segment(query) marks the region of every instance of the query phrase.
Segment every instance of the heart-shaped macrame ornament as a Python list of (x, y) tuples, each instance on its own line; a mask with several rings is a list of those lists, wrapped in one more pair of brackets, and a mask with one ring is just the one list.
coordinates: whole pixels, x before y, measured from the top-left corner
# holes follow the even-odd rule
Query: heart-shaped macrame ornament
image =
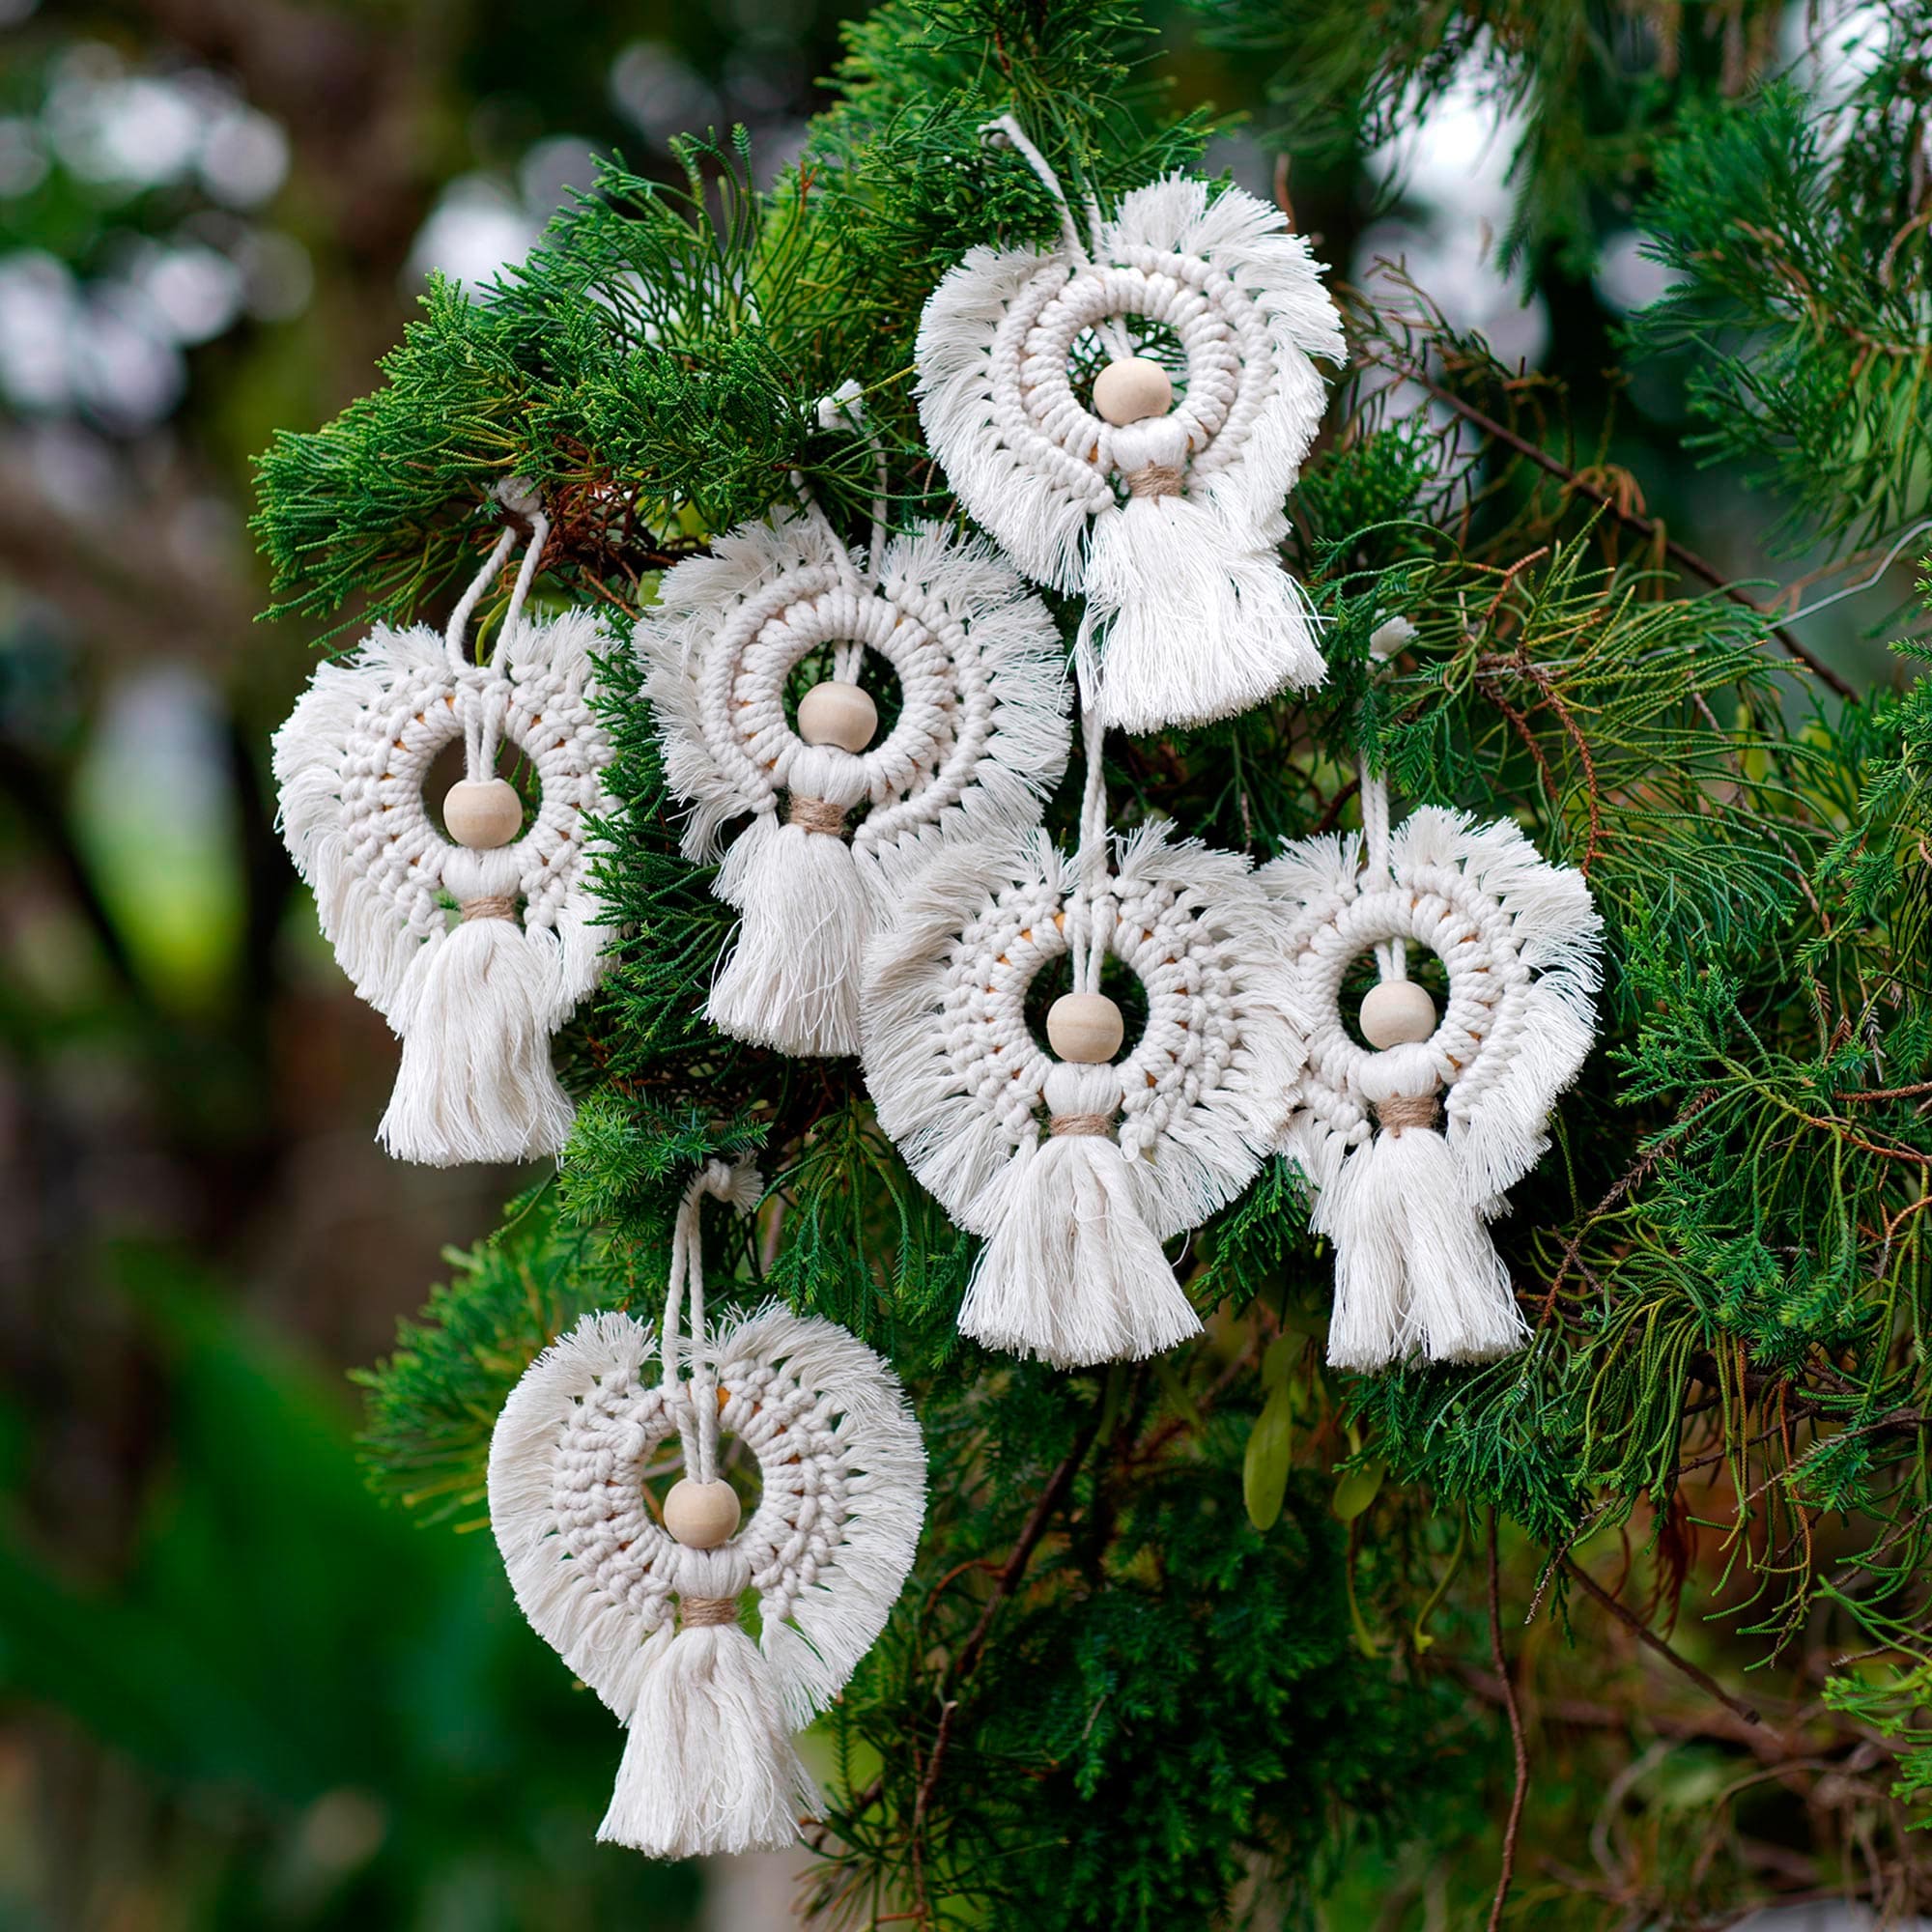
[[(686, 1344), (627, 1314), (590, 1315), (535, 1361), (506, 1402), (492, 1439), (489, 1484), (492, 1525), (521, 1609), (629, 1730), (602, 1838), (666, 1858), (786, 1847), (819, 1802), (790, 1738), (837, 1694), (883, 1628), (911, 1566), (924, 1510), (924, 1457), (901, 1386), (876, 1354), (837, 1325), (772, 1307)], [(732, 1438), (754, 1463), (761, 1492), (748, 1520), (721, 1468)], [(760, 1633), (754, 1642), (739, 1623), (744, 1605), (755, 1603)]]
[[(1177, 176), (1127, 193), (1113, 219), (1094, 221), (1090, 245), (1069, 213), (1056, 250), (977, 248), (945, 276), (924, 308), (916, 348), (922, 422), (954, 494), (1026, 573), (1065, 593), (1084, 593), (1101, 654), (1100, 712), (1105, 724), (1137, 732), (1233, 716), (1289, 686), (1314, 686), (1325, 675), (1307, 598), (1278, 557), (1288, 526), (1283, 506), (1324, 410), (1324, 388), (1312, 357), (1342, 357), (1340, 322), (1303, 238), (1290, 233), (1282, 213), (1238, 190)], [(1058, 182), (1015, 128), (1006, 128), (1061, 200)]]
[[(682, 847), (695, 862), (724, 860), (713, 889), (742, 913), (739, 934), (711, 989), (707, 1014), (725, 1033), (796, 1055), (850, 1054), (859, 1050), (861, 970), (867, 934), (921, 867), (959, 839), (1003, 836), (1035, 823), (1067, 758), (1066, 698), (1057, 632), (1045, 609), (983, 542), (957, 539), (934, 525), (880, 545), (876, 575), (810, 510), (736, 529), (670, 572), (637, 632), (672, 789), (691, 806)], [(867, 683), (876, 683), (897, 711), (883, 729)], [(802, 664), (830, 670), (793, 702)], [(726, 847), (726, 827), (750, 819)]]
[[(1301, 1062), (1301, 1040), (1284, 1007), (1279, 919), (1244, 860), (1152, 827), (1128, 837), (1099, 882), (1041, 836), (935, 866), (910, 899), (868, 970), (866, 1073), (881, 1122), (917, 1175), (963, 1228), (987, 1237), (960, 1315), (961, 1329), (981, 1342), (1068, 1367), (1154, 1354), (1197, 1333), (1200, 1323), (1160, 1246), (1232, 1200), (1256, 1174), (1280, 1122), (1282, 1094)], [(1122, 1009), (1098, 988), (1099, 966), (1111, 956), (1138, 980), (1147, 1016), (1125, 1052)], [(1075, 987), (1047, 1010), (1045, 1048), (1029, 1023), (1029, 998), (1037, 975), (1073, 952)]]
[[(575, 1113), (550, 1064), (550, 1038), (599, 977), (602, 943), (587, 840), (590, 817), (614, 810), (603, 781), (613, 752), (596, 711), (595, 653), (613, 642), (589, 612), (526, 622), (518, 597), (488, 665), (467, 662), (460, 643), (473, 590), (446, 638), (426, 627), (376, 629), (348, 659), (322, 666), (274, 743), (282, 829), (295, 863), (315, 895), (323, 929), (359, 995), (385, 1016), (403, 1043), (401, 1068), (380, 1136), (395, 1156), (434, 1164), (532, 1158), (560, 1150)], [(464, 745), (466, 776), (439, 802), (440, 824), (423, 791), (433, 764), (448, 745)], [(496, 774), (499, 753), (522, 763), (534, 803)], [(485, 575), (501, 566), (500, 544)]]
[[(1334, 1366), (1368, 1371), (1414, 1351), (1434, 1360), (1483, 1361), (1521, 1346), (1527, 1332), (1485, 1223), (1506, 1210), (1505, 1193), (1545, 1151), (1549, 1108), (1577, 1074), (1594, 1039), (1602, 925), (1581, 873), (1547, 863), (1517, 827), (1426, 807), (1388, 833), (1385, 860), (1369, 854), (1358, 835), (1317, 837), (1294, 845), (1257, 875), (1286, 907), (1294, 1001), (1309, 1025), (1307, 1062), (1291, 1087), (1283, 1146), (1314, 1188), (1313, 1227), (1336, 1243), (1336, 1286), (1328, 1356)], [(1342, 1016), (1349, 969), (1372, 952), (1385, 959), (1383, 976), (1361, 1004), (1359, 1040)], [(1412, 948), (1437, 956), (1448, 984), (1442, 1014), (1402, 963)]]

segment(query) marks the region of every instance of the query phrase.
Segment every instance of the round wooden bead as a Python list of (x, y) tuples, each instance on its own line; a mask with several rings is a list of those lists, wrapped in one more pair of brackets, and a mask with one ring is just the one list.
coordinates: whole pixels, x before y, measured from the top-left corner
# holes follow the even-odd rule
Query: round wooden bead
[(497, 849), (511, 842), (523, 828), (524, 805), (515, 787), (500, 778), (480, 781), (462, 780), (450, 787), (443, 800), (443, 823), (450, 838), (459, 844), (474, 850)]
[(741, 1504), (730, 1483), (722, 1480), (704, 1483), (682, 1478), (670, 1488), (664, 1504), (664, 1524), (672, 1537), (689, 1548), (707, 1549), (722, 1546), (735, 1533), (741, 1519)]
[(873, 698), (856, 684), (828, 679), (810, 688), (799, 703), (797, 717), (799, 733), (810, 746), (834, 745), (855, 755), (867, 748), (876, 732), (878, 718)]
[(1118, 1005), (1107, 995), (1096, 993), (1069, 993), (1055, 1000), (1046, 1016), (1046, 1032), (1051, 1048), (1061, 1061), (1078, 1064), (1098, 1064), (1111, 1061), (1122, 1042), (1124, 1031), (1123, 1017)]
[(1099, 373), (1094, 384), (1093, 396), (1095, 411), (1109, 423), (1121, 427), (1146, 418), (1166, 414), (1172, 406), (1173, 388), (1170, 377), (1161, 364), (1137, 356), (1115, 360)]
[(1434, 1002), (1425, 988), (1410, 980), (1381, 980), (1364, 997), (1359, 1013), (1359, 1028), (1364, 1038), (1377, 1050), (1430, 1039), (1438, 1022)]

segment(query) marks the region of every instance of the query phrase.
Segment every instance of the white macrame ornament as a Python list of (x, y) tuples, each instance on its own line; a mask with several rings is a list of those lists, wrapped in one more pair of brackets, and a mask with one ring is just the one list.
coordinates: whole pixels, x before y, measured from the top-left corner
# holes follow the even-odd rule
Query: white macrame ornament
[[(1024, 155), (1063, 209), (1063, 243), (1053, 251), (975, 248), (942, 281), (924, 307), (916, 348), (922, 424), (956, 496), (1027, 574), (1065, 593), (1082, 593), (1101, 653), (1100, 711), (1105, 724), (1137, 732), (1231, 717), (1289, 686), (1314, 686), (1325, 675), (1310, 603), (1277, 554), (1289, 528), (1283, 506), (1324, 410), (1323, 384), (1311, 357), (1342, 358), (1340, 321), (1307, 247), (1279, 211), (1244, 193), (1178, 175), (1128, 193), (1110, 221), (1092, 208), (1085, 241), (1052, 171), (1009, 116), (987, 130)], [(1109, 358), (1083, 401), (1072, 364), (1095, 343)], [(1155, 324), (1178, 345), (1175, 376), (1146, 353)]]
[[(1291, 1087), (1282, 1146), (1313, 1186), (1313, 1228), (1335, 1243), (1336, 1282), (1327, 1358), (1335, 1367), (1372, 1371), (1413, 1352), (1439, 1361), (1481, 1362), (1520, 1348), (1528, 1334), (1485, 1223), (1507, 1210), (1505, 1193), (1546, 1151), (1548, 1110), (1581, 1066), (1594, 1038), (1602, 924), (1581, 873), (1547, 863), (1516, 826), (1425, 807), (1390, 831), (1384, 781), (1363, 776), (1365, 835), (1321, 836), (1295, 844), (1257, 876), (1287, 907), (1293, 1001), (1309, 1026), (1307, 1062)], [(1345, 1023), (1340, 1001), (1350, 965), (1374, 951), (1382, 976), (1361, 1005), (1359, 1041)], [(1438, 1022), (1430, 994), (1406, 977), (1408, 947), (1433, 951), (1447, 976), (1447, 1000)]]
[[(912, 1564), (924, 1509), (924, 1453), (901, 1386), (877, 1355), (836, 1324), (771, 1306), (714, 1333), (705, 1330), (696, 1213), (706, 1192), (749, 1210), (758, 1195), (756, 1174), (714, 1163), (693, 1187), (679, 1215), (664, 1329), (622, 1314), (590, 1315), (535, 1361), (507, 1400), (493, 1435), (489, 1470), (491, 1523), (520, 1606), (536, 1630), (627, 1726), (627, 1743), (600, 1837), (665, 1859), (788, 1847), (820, 1802), (791, 1738), (836, 1696), (884, 1626)], [(755, 1460), (762, 1491), (748, 1521), (721, 1469), (720, 1437), (735, 1437)], [(672, 1440), (681, 1444), (683, 1473), (654, 1514), (645, 1486)], [(755, 1642), (740, 1625), (741, 1599), (755, 1596), (761, 1631)], [(691, 1334), (680, 1331), (688, 1293)]]
[[(614, 810), (603, 784), (612, 747), (595, 712), (595, 652), (613, 646), (598, 619), (582, 611), (532, 622), (522, 611), (549, 526), (530, 499), (517, 500), (534, 532), (490, 662), (470, 662), (465, 633), (477, 600), (504, 564), (517, 533), (507, 527), (441, 637), (429, 627), (377, 627), (350, 658), (324, 665), (273, 742), (281, 828), (298, 871), (314, 893), (323, 929), (359, 995), (383, 1013), (402, 1041), (401, 1069), (379, 1136), (396, 1157), (436, 1165), (533, 1158), (557, 1152), (569, 1135), (575, 1108), (551, 1068), (550, 1038), (596, 980), (602, 964), (601, 909), (591, 890), (587, 818)], [(439, 753), (460, 741), (467, 774), (442, 800), (443, 830), (433, 820), (422, 788)], [(521, 754), (538, 793), (532, 811), (496, 768), (501, 750)]]
[[(699, 864), (724, 857), (713, 890), (742, 913), (739, 934), (709, 993), (707, 1016), (731, 1036), (798, 1055), (850, 1055), (860, 1048), (861, 970), (868, 935), (923, 866), (959, 840), (1002, 837), (1035, 824), (1067, 759), (1066, 696), (1057, 630), (1043, 606), (984, 542), (961, 540), (935, 524), (889, 540), (878, 518), (868, 558), (855, 558), (810, 502), (806, 511), (737, 528), (670, 572), (637, 632), (673, 791), (692, 808), (681, 836), (685, 855)], [(869, 651), (895, 678), (900, 709), (890, 730), (875, 744), (876, 707), (857, 680)], [(834, 671), (786, 715), (786, 685), (800, 660), (830, 648)], [(726, 827), (744, 816), (751, 820), (725, 849)]]
[[(987, 1237), (960, 1313), (961, 1330), (985, 1344), (1068, 1367), (1153, 1355), (1190, 1337), (1201, 1325), (1160, 1245), (1234, 1199), (1259, 1170), (1280, 1120), (1280, 1095), (1301, 1062), (1301, 1039), (1283, 1006), (1278, 918), (1244, 860), (1149, 826), (1122, 841), (1110, 867), (1096, 719), (1087, 712), (1088, 790), (1079, 856), (1069, 860), (1043, 835), (958, 855), (930, 870), (868, 962), (865, 1071), (879, 1120), (919, 1178), (964, 1229)], [(1147, 1022), (1122, 1058), (1123, 1017), (1099, 981), (1108, 955), (1140, 979)], [(1042, 968), (1070, 953), (1072, 987), (1047, 1013), (1048, 1052), (1027, 1020), (1028, 991)]]

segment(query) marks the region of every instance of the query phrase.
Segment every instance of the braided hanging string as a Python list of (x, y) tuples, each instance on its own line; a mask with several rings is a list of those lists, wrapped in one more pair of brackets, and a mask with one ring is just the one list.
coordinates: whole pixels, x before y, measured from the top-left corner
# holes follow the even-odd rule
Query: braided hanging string
[[(1084, 242), (1058, 175), (1010, 112), (981, 125), (979, 131), (988, 147), (1008, 147), (1020, 155), (1053, 199), (1061, 217), (1062, 246), (1079, 268), (1087, 270), (1094, 267), (1093, 250), (1098, 250), (1101, 219), (1097, 203), (1090, 193), (1086, 203), (1092, 250)], [(1116, 359), (1131, 358), (1137, 351), (1120, 315), (1109, 315), (1096, 322), (1095, 328)]]
[[(1377, 887), (1393, 886), (1390, 853), (1390, 806), (1386, 779), (1381, 773), (1372, 773), (1365, 756), (1358, 763), (1361, 814), (1363, 823), (1366, 870)], [(1377, 665), (1383, 665), (1414, 636), (1413, 625), (1398, 616), (1384, 621), (1371, 634), (1370, 652)], [(1406, 943), (1399, 937), (1378, 943), (1375, 949), (1380, 979), (1385, 981), (1406, 980)]]
[(1066, 908), (1071, 989), (1075, 993), (1098, 993), (1108, 933), (1114, 922), (1103, 759), (1104, 727), (1097, 702), (1098, 670), (1088, 620), (1084, 615), (1075, 641), (1074, 663), (1085, 768), (1076, 857), (1078, 886)]
[[(454, 609), (445, 631), (445, 648), (456, 684), (465, 735), (465, 777), (473, 781), (494, 778), (501, 740), (501, 706), (486, 704), (467, 674), (472, 668), (468, 633), (469, 621), (486, 589), (497, 578), (517, 541), (517, 524), (507, 522), (486, 559)], [(493, 493), (511, 514), (527, 519), (531, 534), (497, 638), (497, 644), (518, 626), (546, 546), (551, 526), (533, 490), (520, 478), (505, 478)]]
[(680, 1329), (687, 1298), (690, 1306), (690, 1421), (680, 1412), (679, 1426), (688, 1475), (704, 1485), (716, 1480), (719, 1407), (715, 1385), (715, 1368), (706, 1335), (700, 1219), (703, 1198), (729, 1199), (733, 1189), (733, 1169), (722, 1161), (708, 1164), (685, 1191), (674, 1224), (666, 1307), (662, 1327), (662, 1385), (668, 1396), (675, 1394), (679, 1381)]

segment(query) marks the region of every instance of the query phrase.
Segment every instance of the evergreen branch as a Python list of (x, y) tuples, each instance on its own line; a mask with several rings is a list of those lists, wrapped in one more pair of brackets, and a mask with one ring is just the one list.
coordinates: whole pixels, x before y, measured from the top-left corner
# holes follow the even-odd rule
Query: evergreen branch
[[(1423, 388), (1484, 434), (1548, 473), (1648, 542), (1659, 545), (1675, 562), (1752, 613), (1769, 619), (1771, 613), (1745, 590), (1725, 578), (1716, 565), (1671, 535), (1656, 521), (1588, 480), (1568, 464), (1512, 429), (1415, 365), (1364, 351), (1363, 359)], [(1768, 620), (1767, 631), (1792, 656), (1839, 696), (1849, 699), (1856, 696), (1852, 687), (1805, 647), (1784, 624)]]

